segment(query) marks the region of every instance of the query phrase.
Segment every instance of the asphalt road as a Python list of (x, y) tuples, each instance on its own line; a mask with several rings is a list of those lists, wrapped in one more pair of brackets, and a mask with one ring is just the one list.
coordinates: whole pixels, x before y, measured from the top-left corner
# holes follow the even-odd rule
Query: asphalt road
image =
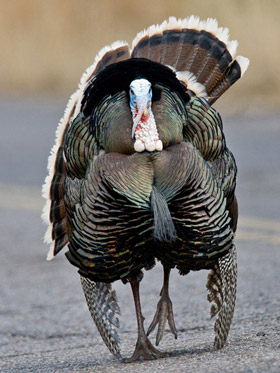
[[(280, 252), (280, 161), (280, 115), (249, 117), (224, 117), (224, 124), (228, 145), (235, 155), (239, 167), (238, 194), (240, 209), (240, 222), (236, 241), (238, 252), (239, 275), (236, 311), (226, 347), (218, 352), (212, 349), (214, 336), (213, 325), (215, 321), (210, 319), (205, 287), (207, 272), (203, 271), (183, 277), (172, 271), (170, 292), (174, 308), (175, 319), (179, 333), (177, 341), (168, 330), (160, 346), (162, 350), (170, 352), (170, 356), (164, 359), (126, 364), (117, 361), (105, 347), (89, 315), (76, 271), (61, 254), (50, 263), (45, 260), (48, 249), (43, 243), (44, 227), (40, 218), (43, 202), (40, 196), (40, 188), (46, 174), (47, 157), (54, 140), (56, 126), (66, 103), (42, 100), (0, 100), (0, 150), (1, 154), (0, 173), (0, 372), (7, 372), (233, 372), (280, 372)], [(121, 326), (122, 354), (127, 357), (132, 351), (136, 340), (136, 324), (133, 302), (129, 286), (115, 283), (122, 311)], [(145, 326), (149, 325), (155, 311), (162, 278), (161, 267), (145, 273), (141, 286), (143, 312), (146, 317)]]

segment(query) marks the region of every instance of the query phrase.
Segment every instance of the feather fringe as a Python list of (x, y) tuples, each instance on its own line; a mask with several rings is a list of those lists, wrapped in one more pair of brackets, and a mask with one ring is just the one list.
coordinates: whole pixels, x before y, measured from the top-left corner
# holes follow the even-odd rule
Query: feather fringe
[(229, 41), (229, 29), (226, 27), (218, 27), (218, 23), (216, 19), (210, 18), (206, 20), (201, 21), (198, 16), (191, 15), (191, 16), (184, 19), (177, 19), (174, 17), (170, 17), (159, 25), (152, 25), (140, 32), (135, 37), (132, 42), (132, 51), (140, 40), (147, 36), (150, 37), (154, 35), (162, 34), (164, 31), (169, 30), (176, 29), (180, 30), (185, 29), (193, 29), (199, 31), (204, 30), (211, 33), (221, 41), (225, 43), (230, 52), (233, 58), (236, 50), (237, 44), (234, 50), (232, 43), (236, 44), (238, 41)]
[(187, 89), (192, 90), (197, 96), (206, 98), (207, 96), (207, 94), (205, 86), (197, 81), (196, 76), (192, 73), (188, 71), (179, 71), (175, 73), (178, 80), (183, 81)]
[(121, 41), (116, 41), (111, 44), (111, 45), (103, 47), (98, 53), (95, 58), (94, 63), (88, 67), (82, 75), (79, 85), (79, 95), (77, 103), (73, 117), (74, 116), (75, 117), (79, 114), (81, 107), (81, 103), (83, 99), (84, 95), (83, 94), (85, 91), (89, 83), (90, 79), (94, 76), (96, 68), (99, 63), (104, 57), (108, 52), (112, 51), (124, 46), (128, 46), (127, 42)]
[(238, 63), (240, 67), (241, 71), (241, 78), (243, 75), (246, 71), (249, 65), (250, 61), (248, 58), (242, 56), (238, 56), (237, 55), (236, 60)]

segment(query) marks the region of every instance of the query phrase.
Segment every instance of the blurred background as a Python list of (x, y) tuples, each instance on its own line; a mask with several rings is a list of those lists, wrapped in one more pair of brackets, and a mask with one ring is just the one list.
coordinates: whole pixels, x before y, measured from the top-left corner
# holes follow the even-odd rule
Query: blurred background
[(251, 64), (243, 79), (220, 99), (217, 105), (231, 111), (263, 111), (278, 110), (280, 101), (280, 71), (279, 24), (280, 0), (207, 0), (143, 0), (139, 1), (123, 0), (58, 0), (23, 0), (0, 1), (0, 42), (1, 48), (0, 71), (0, 96), (24, 95), (33, 96), (43, 95), (66, 100), (76, 87), (81, 75), (85, 68), (93, 63), (95, 56), (100, 49), (116, 40), (125, 40), (130, 44), (136, 33), (154, 23), (160, 23), (171, 15), (183, 18), (192, 14), (197, 15), (202, 19), (213, 17), (217, 19), (220, 26), (229, 27), (231, 39), (239, 40), (238, 54), (249, 57)]
[[(183, 18), (193, 14), (203, 19), (210, 17), (217, 18), (219, 25), (230, 29), (230, 37), (239, 41), (238, 54), (250, 58), (250, 67), (242, 78), (214, 104), (222, 115), (228, 147), (234, 152), (239, 169), (237, 191), (240, 215), (237, 237), (239, 268), (239, 286), (236, 312), (230, 338), (230, 347), (219, 354), (219, 370), (228, 372), (233, 366), (239, 371), (279, 372), (279, 295), (280, 195), (279, 148), (280, 130), (280, 28), (279, 24), (280, 0), (67, 0), (0, 0), (0, 155), (0, 367), (0, 371), (47, 371), (86, 371), (84, 367), (100, 367), (100, 371), (119, 371), (92, 325), (75, 268), (68, 263), (62, 254), (50, 262), (45, 261), (48, 248), (43, 242), (45, 228), (40, 217), (44, 202), (41, 196), (41, 188), (47, 173), (47, 159), (55, 139), (55, 132), (69, 97), (75, 90), (82, 74), (93, 62), (99, 50), (117, 40), (126, 40), (129, 44), (138, 32), (171, 16)], [(191, 355), (183, 354), (178, 365), (178, 359), (155, 362), (152, 369), (168, 371), (217, 371), (217, 355), (210, 354), (213, 334), (209, 319), (205, 285), (207, 272), (201, 271), (181, 278), (175, 271), (172, 277), (172, 298), (181, 338), (176, 348), (170, 335), (167, 344), (171, 350), (191, 351)], [(119, 282), (116, 284), (121, 305), (126, 344), (132, 348), (135, 342), (135, 321), (130, 290)], [(154, 271), (147, 272), (142, 284), (144, 314), (151, 318), (155, 309), (161, 282), (161, 271), (158, 266)], [(135, 372), (139, 368), (131, 365), (126, 371)], [(185, 367), (191, 362), (195, 363), (194, 367)]]

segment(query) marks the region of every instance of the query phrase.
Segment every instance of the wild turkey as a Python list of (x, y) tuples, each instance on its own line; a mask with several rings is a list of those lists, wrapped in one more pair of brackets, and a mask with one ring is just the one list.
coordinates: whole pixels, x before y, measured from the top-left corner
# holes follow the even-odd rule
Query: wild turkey
[[(173, 335), (177, 335), (168, 288), (170, 269), (177, 268), (181, 274), (203, 269), (210, 270), (207, 283), (209, 301), (213, 302), (211, 316), (217, 315), (214, 346), (219, 349), (225, 344), (231, 323), (235, 305), (237, 272), (236, 251), (233, 241), (237, 223), (237, 202), (235, 197), (236, 167), (234, 157), (226, 146), (220, 115), (211, 106), (247, 69), (250, 60), (241, 56), (235, 57), (237, 41), (229, 41), (228, 28), (219, 28), (215, 19), (201, 20), (193, 16), (182, 20), (173, 17), (159, 25), (154, 25), (136, 35), (130, 51), (127, 43), (116, 42), (100, 51), (94, 63), (83, 75), (78, 89), (72, 96), (57, 130), (57, 138), (49, 159), (49, 174), (42, 192), (47, 200), (43, 218), (51, 223), (45, 239), (52, 244), (47, 259), (52, 259), (64, 246), (68, 245), (67, 259), (78, 269), (89, 310), (106, 345), (115, 356), (121, 357), (117, 332), (119, 308), (111, 283), (118, 280), (130, 282), (134, 297), (138, 327), (138, 338), (134, 354), (127, 361), (133, 361), (139, 358), (151, 359), (165, 355), (152, 346), (147, 336), (158, 326), (156, 345), (161, 341), (167, 319)], [(139, 296), (139, 283), (143, 275), (142, 269), (152, 269), (156, 260), (160, 261), (164, 269), (164, 280), (156, 315), (146, 334), (144, 328)]]

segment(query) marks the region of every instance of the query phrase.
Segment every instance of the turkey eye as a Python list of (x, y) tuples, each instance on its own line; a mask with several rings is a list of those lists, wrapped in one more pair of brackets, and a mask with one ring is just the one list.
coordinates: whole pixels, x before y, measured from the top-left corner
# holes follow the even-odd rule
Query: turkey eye
[(135, 95), (133, 89), (130, 89), (130, 94)]

